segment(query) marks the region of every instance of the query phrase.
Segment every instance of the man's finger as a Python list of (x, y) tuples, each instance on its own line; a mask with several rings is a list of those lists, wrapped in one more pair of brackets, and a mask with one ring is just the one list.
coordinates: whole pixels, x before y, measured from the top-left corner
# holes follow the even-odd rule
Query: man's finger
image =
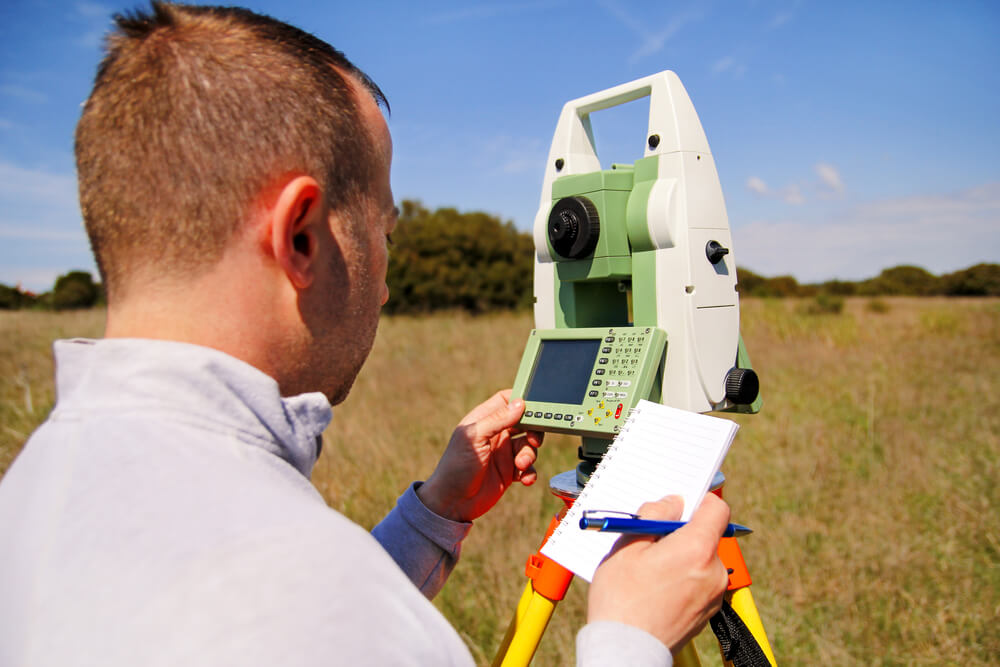
[(659, 520), (678, 520), (682, 514), (684, 503), (682, 497), (675, 495), (669, 495), (657, 501), (644, 503), (639, 509), (637, 514), (644, 519)]
[(504, 408), (508, 405), (511, 389), (505, 389), (497, 392), (487, 400), (477, 406), (464, 417), (460, 424), (471, 424), (475, 423), (496, 411)]
[(704, 533), (706, 539), (710, 538), (719, 539), (724, 532), (730, 520), (730, 509), (727, 503), (712, 493), (708, 492), (686, 526), (681, 529), (689, 532), (696, 531)]
[(533, 484), (537, 481), (537, 473), (532, 465), (525, 470), (520, 473), (520, 477), (519, 481), (525, 486), (529, 486)]
[(477, 438), (488, 438), (516, 425), (524, 411), (525, 405), (523, 400), (517, 398), (516, 400), (499, 408), (477, 420), (475, 425)]
[(537, 431), (525, 431), (525, 436), (529, 444), (537, 450), (538, 448), (542, 446), (544, 438), (544, 433)]
[(524, 443), (517, 451), (515, 458), (515, 465), (520, 471), (525, 471), (532, 466), (537, 459), (537, 453), (536, 449), (522, 439), (518, 439), (515, 443)]
[(518, 479), (520, 472), (516, 467), (512, 444), (512, 440), (509, 434), (505, 432), (501, 432), (497, 439), (496, 447), (491, 454), (491, 463), (496, 469), (505, 487)]

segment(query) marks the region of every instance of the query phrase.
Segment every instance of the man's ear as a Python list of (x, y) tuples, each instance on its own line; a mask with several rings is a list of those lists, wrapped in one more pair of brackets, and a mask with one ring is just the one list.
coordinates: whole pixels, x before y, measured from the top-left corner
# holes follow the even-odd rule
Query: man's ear
[(316, 180), (308, 176), (296, 176), (281, 188), (271, 215), (270, 241), (275, 259), (295, 288), (302, 289), (309, 287), (315, 277), (314, 266), (319, 252), (318, 237), (326, 227), (326, 210), (321, 189)]

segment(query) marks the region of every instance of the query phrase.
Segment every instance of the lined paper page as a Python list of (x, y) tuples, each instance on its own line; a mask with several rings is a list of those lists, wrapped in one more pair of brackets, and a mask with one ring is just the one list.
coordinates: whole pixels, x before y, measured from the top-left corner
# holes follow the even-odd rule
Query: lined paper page
[(738, 428), (737, 424), (728, 420), (686, 411), (643, 400), (633, 412), (581, 494), (540, 552), (590, 582), (598, 565), (621, 535), (581, 530), (578, 523), (584, 510), (611, 510), (635, 513), (644, 502), (657, 500), (667, 495), (680, 495), (684, 500), (683, 520), (689, 520), (709, 488), (714, 475), (720, 467)]

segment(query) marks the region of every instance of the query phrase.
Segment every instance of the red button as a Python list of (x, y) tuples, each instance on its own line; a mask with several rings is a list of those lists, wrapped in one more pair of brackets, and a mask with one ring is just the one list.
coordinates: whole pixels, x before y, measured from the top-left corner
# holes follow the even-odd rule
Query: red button
[(623, 404), (619, 403), (619, 404), (615, 413), (615, 419), (621, 418), (620, 417), (623, 408)]

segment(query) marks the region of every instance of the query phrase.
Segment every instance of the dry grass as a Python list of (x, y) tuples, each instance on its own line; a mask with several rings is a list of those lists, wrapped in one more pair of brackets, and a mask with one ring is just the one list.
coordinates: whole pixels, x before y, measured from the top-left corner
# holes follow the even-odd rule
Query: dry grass
[[(1000, 444), (1000, 300), (921, 299), (847, 300), (841, 314), (814, 314), (795, 301), (744, 300), (743, 332), (762, 383), (765, 402), (762, 414), (737, 418), (744, 425), (724, 466), (734, 519), (756, 530), (742, 545), (755, 582), (754, 593), (780, 662), (787, 664), (990, 664), (1000, 652), (1000, 532), (991, 513), (1000, 503), (996, 482)], [(429, 474), (455, 422), (478, 401), (511, 382), (530, 323), (528, 315), (498, 315), (479, 318), (445, 315), (423, 318), (385, 318), (376, 346), (349, 399), (338, 409), (313, 480), (331, 505), (368, 527), (377, 521), (409, 481)], [(523, 561), (534, 549), (557, 502), (545, 490), (547, 477), (574, 466), (575, 443), (569, 438), (549, 438), (539, 466), (543, 481), (532, 489), (517, 489), (477, 525), (464, 546), (463, 560), (437, 603), (464, 635), (480, 662), (489, 662), (523, 586)], [(0, 472), (52, 405), (50, 342), (57, 337), (98, 335), (102, 316), (96, 313), (0, 313)], [(552, 621), (535, 663), (545, 665), (571, 664), (574, 631), (583, 620), (585, 585), (577, 581)], [(720, 664), (708, 635), (697, 639), (706, 665)]]

